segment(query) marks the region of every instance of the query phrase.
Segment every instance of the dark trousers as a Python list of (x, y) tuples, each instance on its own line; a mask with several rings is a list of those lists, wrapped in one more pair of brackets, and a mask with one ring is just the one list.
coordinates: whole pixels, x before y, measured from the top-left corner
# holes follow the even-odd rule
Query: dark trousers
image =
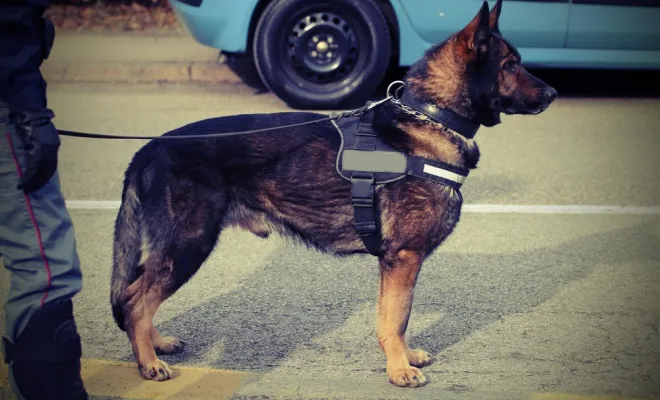
[(73, 225), (60, 189), (59, 176), (57, 171), (49, 182), (39, 190), (28, 195), (16, 188), (21, 172), (25, 167), (25, 149), (8, 117), (9, 111), (4, 101), (0, 99), (0, 254), (4, 265), (11, 273), (10, 291), (5, 304), (6, 316), (4, 336), (13, 344), (23, 331), (33, 313), (45, 304), (57, 301), (70, 299), (82, 289), (82, 278)]

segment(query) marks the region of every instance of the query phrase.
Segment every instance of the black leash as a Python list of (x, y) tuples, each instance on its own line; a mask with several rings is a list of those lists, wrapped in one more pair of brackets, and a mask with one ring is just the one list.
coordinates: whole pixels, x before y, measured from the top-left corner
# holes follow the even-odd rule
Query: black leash
[(345, 117), (349, 117), (361, 114), (374, 107), (391, 99), (392, 97), (389, 93), (390, 88), (388, 86), (388, 96), (384, 99), (374, 102), (368, 102), (365, 106), (352, 110), (341, 112), (332, 111), (327, 117), (316, 120), (282, 126), (265, 128), (246, 131), (217, 133), (204, 135), (158, 136), (129, 136), (87, 133), (58, 129), (58, 133), (63, 136), (77, 137), (82, 138), (107, 139), (151, 140), (188, 139), (207, 139), (211, 138), (235, 136), (271, 131), (281, 129), (287, 129), (334, 120), (337, 121)]
[(331, 112), (328, 117), (294, 124), (244, 131), (219, 133), (202, 135), (160, 136), (129, 136), (87, 133), (58, 129), (59, 135), (74, 137), (102, 139), (121, 139), (144, 140), (188, 139), (204, 139), (243, 135), (271, 131), (281, 129), (287, 129), (334, 120), (337, 121), (345, 117), (349, 117), (363, 113), (369, 109), (390, 99), (389, 97), (377, 102), (369, 102), (364, 106), (357, 109), (341, 112)]
[[(342, 114), (339, 116), (330, 116), (325, 118), (293, 124), (281, 126), (245, 131), (220, 133), (204, 135), (192, 135), (170, 136), (128, 136), (101, 134), (94, 134), (58, 129), (58, 134), (65, 136), (101, 139), (122, 139), (145, 140), (185, 139), (206, 139), (218, 137), (224, 137), (250, 134), (275, 130), (280, 129), (288, 129), (310, 124), (323, 122), (333, 120), (343, 117), (347, 115)], [(345, 114), (355, 113), (352, 111)]]
[[(149, 140), (204, 139), (252, 134), (282, 129), (287, 129), (334, 120), (338, 121), (343, 118), (362, 114), (368, 110), (389, 100), (393, 100), (429, 117), (436, 122), (441, 123), (468, 138), (473, 138), (480, 125), (476, 122), (470, 121), (449, 110), (441, 110), (431, 103), (423, 103), (414, 98), (404, 89), (405, 83), (401, 81), (395, 81), (388, 86), (386, 98), (375, 102), (369, 102), (364, 106), (356, 109), (343, 112), (331, 112), (327, 117), (316, 120), (282, 126), (265, 128), (246, 131), (217, 133), (204, 135), (138, 136), (129, 136), (87, 133), (58, 129), (58, 133), (63, 136), (84, 138), (107, 139)], [(401, 85), (395, 90), (394, 95), (390, 94), (391, 89), (397, 85)], [(398, 99), (399, 93), (403, 88), (403, 96)]]

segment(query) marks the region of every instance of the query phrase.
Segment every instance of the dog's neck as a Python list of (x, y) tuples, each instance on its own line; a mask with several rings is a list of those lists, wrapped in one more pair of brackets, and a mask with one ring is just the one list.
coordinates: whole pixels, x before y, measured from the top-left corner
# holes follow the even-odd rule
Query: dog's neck
[(378, 128), (385, 140), (395, 148), (408, 154), (446, 163), (462, 168), (475, 168), (479, 158), (479, 150), (475, 141), (464, 137), (425, 115), (416, 113), (391, 102), (384, 105), (378, 113), (382, 114), (379, 118), (382, 122)]
[(443, 108), (439, 107), (433, 102), (420, 98), (404, 88), (399, 102), (405, 107), (411, 109), (416, 112), (421, 113), (437, 124), (442, 125), (457, 134), (467, 139), (473, 139), (480, 127), (480, 123), (473, 119), (467, 118), (449, 108)]

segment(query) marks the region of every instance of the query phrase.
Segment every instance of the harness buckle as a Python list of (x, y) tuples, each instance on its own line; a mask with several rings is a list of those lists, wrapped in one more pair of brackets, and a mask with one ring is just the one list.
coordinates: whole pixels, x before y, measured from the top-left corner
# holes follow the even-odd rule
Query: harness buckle
[(357, 128), (356, 134), (362, 136), (366, 136), (377, 137), (377, 135), (373, 128), (371, 123), (367, 123), (361, 122), (358, 125), (358, 130)]
[(374, 188), (375, 178), (373, 173), (356, 172), (351, 175), (351, 200), (354, 208), (355, 226), (354, 224), (356, 234), (362, 238), (371, 254), (377, 254), (377, 248), (380, 242), (376, 221), (375, 192)]
[(353, 204), (356, 204), (360, 206), (372, 206), (374, 198), (374, 187), (375, 179), (373, 173), (353, 173), (351, 177), (351, 196)]
[(372, 235), (376, 232), (377, 228), (374, 222), (356, 222), (355, 225), (355, 230), (358, 235), (358, 236), (363, 237)]
[(373, 199), (365, 198), (359, 198), (353, 197), (352, 200), (352, 205), (355, 207), (359, 207), (368, 208), (373, 206)]

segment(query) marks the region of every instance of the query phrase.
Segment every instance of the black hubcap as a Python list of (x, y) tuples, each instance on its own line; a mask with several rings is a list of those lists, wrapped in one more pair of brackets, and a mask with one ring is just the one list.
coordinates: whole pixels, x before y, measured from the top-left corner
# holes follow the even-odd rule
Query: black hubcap
[(349, 24), (341, 16), (328, 12), (317, 12), (301, 18), (293, 27), (289, 36), (288, 47), (288, 59), (291, 66), (300, 76), (314, 83), (326, 83), (340, 80), (350, 73), (356, 62), (358, 51), (358, 41), (355, 33)]

